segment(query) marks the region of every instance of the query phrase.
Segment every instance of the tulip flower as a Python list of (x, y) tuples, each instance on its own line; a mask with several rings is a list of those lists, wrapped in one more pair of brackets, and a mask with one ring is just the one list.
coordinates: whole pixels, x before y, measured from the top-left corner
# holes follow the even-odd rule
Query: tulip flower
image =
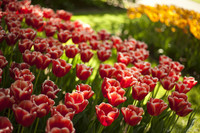
[(31, 125), (34, 121), (37, 115), (36, 109), (38, 108), (29, 100), (24, 100), (22, 101), (18, 104), (14, 104), (13, 106), (13, 110), (15, 117), (15, 121), (16, 119), (17, 123), (21, 124), (23, 126), (27, 127)]
[(11, 108), (14, 103), (15, 103), (14, 96), (11, 95), (10, 90), (11, 89), (8, 89), (0, 88), (0, 111), (1, 111), (7, 108)]
[(11, 94), (14, 95), (16, 101), (18, 101), (29, 100), (31, 96), (33, 89), (33, 84), (29, 81), (17, 80), (13, 83), (12, 83), (10, 88), (11, 90)]
[(101, 78), (108, 77), (106, 78), (111, 78), (111, 77), (116, 69), (110, 65), (108, 64), (100, 64), (99, 71), (99, 75), (100, 73)]
[(183, 83), (188, 85), (188, 86), (190, 89), (197, 84), (197, 80), (196, 82), (194, 77), (187, 77), (185, 76), (183, 80)]
[(138, 124), (139, 124), (142, 119), (142, 115), (144, 112), (145, 111), (141, 108), (137, 107), (133, 105), (128, 105), (128, 107), (123, 107), (122, 106), (121, 111), (124, 117), (125, 122), (130, 125), (133, 126), (137, 125)]
[(81, 84), (76, 86), (76, 90), (80, 92), (83, 92), (84, 98), (87, 99), (88, 99), (93, 96), (94, 92), (94, 90), (93, 92), (91, 87), (92, 86), (90, 86), (86, 84)]
[(61, 91), (53, 81), (49, 80), (45, 80), (42, 85), (41, 89), (41, 93), (46, 95), (50, 98), (53, 99), (57, 98), (56, 94), (60, 91)]
[(50, 110), (53, 106), (55, 102), (50, 98), (47, 98), (49, 97), (43, 94), (41, 94), (37, 96), (35, 95), (33, 95), (31, 96), (31, 100), (33, 103), (37, 108), (36, 113), (37, 111), (37, 117), (41, 117), (39, 118), (46, 116), (49, 112)]
[(5, 133), (12, 133), (13, 129), (13, 126), (9, 119), (6, 117), (4, 117), (0, 116), (0, 132)]
[(55, 133), (59, 132), (62, 133), (60, 132), (65, 133), (75, 133), (75, 130), (73, 126), (73, 122), (67, 117), (68, 118), (59, 115), (55, 115), (51, 117), (47, 120), (47, 122), (45, 130), (46, 133)]
[(175, 91), (176, 92), (172, 92), (172, 93), (168, 98), (169, 103), (171, 110), (175, 111), (177, 115), (181, 116), (185, 116), (191, 112), (193, 110), (189, 107), (191, 107), (191, 103), (188, 102), (187, 99), (188, 98), (186, 94), (177, 92)]
[(95, 106), (96, 112), (97, 117), (100, 122), (103, 126), (107, 126), (111, 125), (114, 120), (119, 116), (119, 110), (111, 105), (107, 103), (103, 103), (105, 102), (101, 103), (102, 104), (98, 105)]
[(88, 49), (87, 49), (85, 50), (84, 50), (80, 52), (81, 56), (81, 60), (84, 62), (89, 62), (89, 60), (93, 57), (94, 53)]
[(85, 109), (88, 104), (89, 103), (87, 99), (84, 99), (84, 94), (81, 92), (74, 92), (72, 93), (66, 93), (65, 96), (65, 105), (69, 108), (73, 108), (75, 110), (75, 114), (77, 114), (81, 112)]
[(59, 105), (52, 107), (51, 112), (51, 116), (58, 115), (60, 115), (66, 118), (69, 117), (70, 119), (71, 120), (72, 120), (75, 114), (75, 112), (72, 108), (68, 108), (64, 105), (63, 104), (59, 104)]
[(2, 55), (0, 55), (0, 68), (3, 69), (8, 63), (8, 62), (4, 56)]
[(86, 66), (87, 65), (81, 64), (76, 64), (76, 75), (80, 80), (84, 80), (88, 79), (88, 78), (91, 74), (93, 70), (94, 69)]
[(168, 106), (162, 99), (156, 99), (150, 98), (150, 101), (147, 102), (147, 110), (149, 114), (153, 116), (157, 116), (161, 114)]
[(28, 39), (23, 39), (19, 41), (18, 47), (21, 53), (24, 53), (25, 50), (30, 50), (34, 43), (32, 43), (34, 42)]
[(52, 71), (54, 75), (58, 77), (62, 77), (66, 75), (70, 70), (72, 66), (71, 64), (66, 63), (66, 61), (59, 58), (60, 59), (53, 60), (52, 63), (53, 63), (52, 66)]
[(132, 97), (137, 100), (143, 100), (149, 92), (150, 90), (149, 84), (148, 86), (146, 83), (136, 83), (132, 88)]
[(65, 48), (65, 53), (68, 58), (74, 58), (79, 52), (80, 51), (79, 48), (76, 47), (76, 45), (66, 45)]

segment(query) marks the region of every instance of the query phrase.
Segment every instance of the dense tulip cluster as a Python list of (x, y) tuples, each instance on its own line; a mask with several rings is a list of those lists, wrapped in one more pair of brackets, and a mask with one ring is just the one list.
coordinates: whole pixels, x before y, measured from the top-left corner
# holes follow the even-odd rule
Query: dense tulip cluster
[[(71, 21), (72, 14), (64, 10), (58, 10), (55, 12), (49, 8), (43, 8), (37, 5), (31, 5), (31, 1), (27, 0), (18, 1), (16, 0), (4, 0), (0, 2), (2, 9), (0, 12), (0, 41), (1, 45), (0, 56), (0, 113), (4, 115), (0, 119), (0, 132), (27, 132), (34, 131), (50, 133), (59, 132), (85, 132), (86, 126), (90, 127), (96, 131), (105, 130), (100, 126), (112, 126), (112, 123), (118, 124), (126, 130), (126, 126), (122, 125), (123, 119), (129, 126), (139, 127), (140, 123), (147, 124), (150, 122), (143, 119), (143, 114), (147, 115), (158, 116), (165, 111), (171, 112), (173, 111), (180, 116), (186, 116), (193, 110), (187, 98), (186, 93), (190, 91), (197, 83), (193, 77), (184, 77), (182, 82), (179, 79), (184, 66), (168, 57), (164, 55), (160, 56), (159, 65), (153, 68), (150, 63), (146, 61), (149, 55), (148, 47), (146, 43), (138, 41), (132, 38), (123, 40), (120, 37), (112, 35), (104, 29), (96, 32), (89, 26), (79, 21)], [(157, 91), (161, 89), (156, 84), (161, 84), (166, 91), (174, 91), (168, 98), (169, 106), (171, 110), (166, 108), (168, 107), (165, 94), (161, 100), (156, 97)], [(115, 63), (113, 60), (113, 66), (103, 62), (110, 59), (111, 55), (115, 57)], [(38, 124), (42, 124), (40, 130), (38, 130)], [(99, 125), (96, 121), (96, 117), (100, 123)], [(78, 128), (83, 127), (83, 131)], [(120, 109), (122, 114), (120, 117)], [(113, 49), (116, 49), (116, 53)], [(145, 103), (146, 98), (147, 104)]]

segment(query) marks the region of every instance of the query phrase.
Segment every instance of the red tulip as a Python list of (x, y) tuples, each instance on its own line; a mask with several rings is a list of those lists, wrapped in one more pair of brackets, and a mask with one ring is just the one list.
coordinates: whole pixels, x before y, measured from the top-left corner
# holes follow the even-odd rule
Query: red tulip
[(55, 14), (54, 10), (50, 8), (44, 8), (42, 9), (43, 11), (43, 16), (46, 18), (50, 18), (54, 16)]
[(47, 49), (49, 45), (47, 41), (47, 39), (43, 38), (42, 38), (37, 37), (34, 42), (34, 50), (37, 51), (42, 52), (40, 53), (46, 52)]
[(189, 107), (191, 107), (191, 103), (189, 103), (180, 111), (175, 113), (178, 115), (182, 117), (186, 116), (187, 115), (194, 110), (191, 108)]
[(61, 90), (57, 87), (56, 83), (55, 85), (54, 82), (50, 80), (45, 80), (42, 85), (41, 92), (41, 93), (47, 95), (49, 98), (53, 99), (57, 98), (56, 94)]
[(161, 68), (155, 67), (151, 69), (152, 75), (154, 77), (158, 77), (156, 78), (161, 79), (165, 77), (166, 75), (167, 77), (167, 73)]
[(100, 40), (108, 40), (110, 37), (110, 33), (109, 33), (105, 30), (103, 30), (105, 29), (101, 30), (97, 33), (100, 38)]
[(1, 111), (7, 108), (11, 108), (14, 103), (15, 103), (14, 96), (13, 97), (10, 93), (10, 89), (8, 89), (0, 88), (0, 111)]
[(137, 49), (147, 49), (148, 47), (148, 45), (144, 42), (137, 41), (136, 46)]
[(29, 69), (30, 67), (31, 66), (26, 63), (17, 63), (14, 61), (13, 61), (9, 69), (10, 73), (10, 76), (14, 79), (15, 78), (14, 69), (22, 70), (25, 69)]
[(61, 104), (53, 107), (52, 106), (51, 112), (51, 116), (58, 115), (60, 115), (66, 118), (68, 118), (69, 116), (70, 120), (72, 120), (75, 114), (75, 112), (72, 108), (68, 108), (64, 105)]
[(179, 81), (179, 82), (175, 84), (175, 91), (176, 91), (180, 93), (185, 93), (185, 94), (191, 90), (192, 89), (187, 86), (189, 85), (182, 83), (184, 82)]
[(137, 107), (133, 105), (128, 105), (128, 107), (123, 107), (122, 106), (121, 111), (124, 117), (125, 122), (130, 125), (133, 126), (137, 125), (138, 124), (139, 124), (142, 119), (142, 115), (144, 112), (145, 111), (141, 108)]
[(37, 96), (35, 95), (33, 95), (31, 96), (31, 100), (33, 103), (37, 108), (36, 113), (37, 111), (37, 117), (41, 117), (39, 118), (46, 116), (49, 112), (50, 110), (53, 106), (55, 102), (50, 98), (47, 98), (49, 97), (43, 94), (41, 94)]
[(186, 94), (177, 92), (175, 91), (176, 92), (172, 92), (172, 93), (168, 98), (169, 103), (171, 110), (175, 111), (178, 115), (179, 112), (181, 112), (186, 108), (191, 106), (189, 102), (187, 101), (187, 97), (188, 98)]
[(103, 126), (107, 126), (111, 125), (114, 120), (119, 116), (119, 110), (111, 105), (107, 103), (103, 103), (105, 102), (101, 103), (102, 104), (98, 105), (95, 106), (97, 117), (100, 122)]
[(52, 61), (50, 57), (50, 53), (49, 55), (48, 53), (44, 55), (45, 54), (40, 53), (36, 56), (35, 63), (35, 64), (38, 69), (42, 69), (43, 70), (47, 68), (51, 62)]
[(140, 61), (142, 62), (137, 62), (134, 64), (136, 68), (137, 67), (139, 69), (142, 75), (150, 75), (151, 71), (151, 64), (148, 62)]
[(157, 116), (161, 114), (168, 106), (162, 99), (156, 99), (150, 98), (150, 101), (147, 102), (147, 110), (150, 115)]
[(66, 21), (69, 21), (71, 19), (72, 13), (68, 12), (64, 10), (57, 10), (56, 13), (57, 17), (58, 17)]
[(98, 49), (101, 42), (97, 40), (94, 40), (94, 39), (90, 41), (90, 46), (91, 46), (93, 50), (97, 50)]
[(32, 41), (28, 39), (22, 39), (24, 40), (20, 40), (18, 44), (19, 49), (21, 53), (24, 53), (25, 50), (30, 50), (33, 45), (33, 41)]
[(167, 56), (163, 55), (162, 54), (159, 58), (159, 64), (169, 65), (172, 61), (172, 59)]
[(5, 30), (1, 29), (0, 32), (0, 44), (4, 39), (6, 34)]
[(114, 67), (118, 70), (126, 70), (127, 68), (125, 64), (123, 63), (114, 63)]
[(85, 42), (82, 42), (78, 44), (78, 46), (81, 51), (89, 49), (91, 49), (91, 46), (89, 45)]
[(0, 84), (2, 80), (2, 78), (3, 70), (0, 68)]
[(118, 81), (114, 79), (104, 78), (103, 82), (102, 83), (102, 87), (101, 85), (102, 92), (104, 97), (107, 98), (107, 95), (109, 91), (109, 89), (113, 88), (113, 87), (117, 89), (119, 88), (120, 89), (120, 93), (121, 91), (123, 95), (125, 92), (121, 87), (119, 82)]
[(69, 108), (73, 108), (75, 110), (75, 114), (77, 114), (81, 112), (85, 109), (88, 104), (89, 103), (87, 99), (84, 99), (84, 96), (82, 92), (74, 92), (72, 93), (66, 93), (65, 96), (65, 105)]
[(84, 80), (88, 79), (88, 78), (91, 74), (93, 70), (93, 68), (88, 67), (84, 64), (76, 64), (76, 75), (80, 80)]
[(6, 117), (0, 116), (0, 132), (3, 133), (12, 133), (13, 130), (13, 126), (9, 119)]
[(54, 75), (58, 77), (62, 77), (66, 75), (70, 70), (72, 66), (71, 64), (66, 63), (66, 61), (59, 58), (60, 59), (53, 60), (52, 63), (53, 63), (52, 66), (52, 71)]
[(124, 65), (128, 65), (130, 63), (131, 59), (130, 55), (128, 55), (130, 54), (125, 52), (121, 53), (123, 52), (118, 52), (117, 55), (117, 62), (120, 62), (126, 64)]
[(195, 86), (197, 84), (197, 80), (196, 82), (194, 77), (184, 77), (183, 82), (184, 84), (188, 84), (187, 85), (190, 89), (194, 87), (192, 86)]
[(110, 65), (108, 64), (100, 64), (99, 71), (99, 75), (100, 73), (101, 78), (108, 77), (106, 78), (111, 78), (111, 77), (116, 69)]
[(149, 84), (148, 86), (146, 83), (139, 83), (139, 82), (135, 84), (132, 88), (132, 97), (137, 100), (143, 100), (149, 92), (150, 90)]
[(53, 36), (56, 32), (57, 30), (58, 29), (54, 26), (50, 25), (46, 25), (44, 29), (47, 37)]
[(94, 90), (93, 92), (91, 87), (92, 86), (90, 86), (86, 84), (81, 84), (76, 86), (76, 90), (79, 92), (83, 92), (84, 98), (84, 99), (88, 99), (93, 96), (94, 92)]
[(29, 81), (16, 80), (13, 84), (12, 82), (10, 89), (11, 89), (11, 94), (14, 95), (15, 99), (15, 100), (20, 101), (25, 100), (29, 100), (31, 96), (33, 89), (33, 84)]
[(27, 29), (21, 29), (21, 35), (20, 33), (21, 37), (20, 35), (21, 39), (25, 39), (34, 40), (34, 38), (35, 38), (37, 33), (36, 32), (36, 31), (30, 28), (25, 28)]
[(21, 124), (23, 126), (27, 127), (31, 125), (34, 121), (37, 115), (36, 109), (38, 108), (29, 100), (24, 100), (22, 101), (18, 104), (14, 104), (13, 106), (13, 110), (15, 117), (15, 121), (16, 119), (17, 123)]
[(65, 31), (61, 31), (56, 35), (58, 36), (58, 40), (62, 43), (66, 43), (71, 37), (71, 32), (67, 30), (63, 30)]
[(35, 77), (29, 69), (27, 69), (19, 70), (18, 68), (14, 68), (13, 71), (15, 76), (15, 80), (21, 80), (33, 82), (35, 78)]
[(68, 118), (58, 115), (55, 115), (51, 117), (47, 120), (47, 122), (45, 130), (46, 133), (75, 133), (75, 130), (73, 126), (73, 122)]
[(50, 58), (55, 59), (57, 59), (61, 57), (63, 53), (63, 50), (61, 48), (54, 46), (50, 48), (47, 48), (47, 53), (50, 54)]
[(141, 83), (145, 83), (149, 85), (150, 87), (150, 91), (151, 93), (154, 89), (158, 81), (158, 78), (155, 77), (155, 78), (148, 75), (146, 75), (144, 76), (139, 78), (139, 80)]
[(23, 55), (23, 61), (31, 66), (33, 66), (35, 63), (36, 58), (40, 53), (36, 51), (30, 52), (32, 51), (26, 50), (25, 51), (22, 55)]
[[(125, 96), (124, 98), (125, 90), (123, 94), (121, 93), (116, 92), (119, 90), (111, 92), (111, 90), (110, 88), (107, 94), (107, 97), (110, 104), (114, 106), (117, 106), (122, 103), (126, 101), (127, 99)], [(112, 88), (114, 88), (113, 86)]]
[(80, 52), (81, 56), (81, 60), (84, 62), (89, 62), (89, 61), (92, 57), (94, 54), (93, 52), (88, 49), (84, 50)]
[(116, 44), (121, 44), (122, 43), (122, 39), (120, 37), (116, 36), (112, 36), (110, 39), (113, 43), (114, 46), (118, 45)]
[(160, 82), (165, 90), (172, 90), (175, 85), (175, 79), (172, 77), (166, 77), (161, 80), (160, 81)]
[(176, 72), (180, 72), (184, 69), (184, 65), (183, 65), (178, 62), (173, 61), (173, 62), (170, 63), (171, 70), (172, 69), (176, 71)]
[(4, 56), (2, 55), (0, 55), (0, 68), (3, 69), (8, 63), (8, 62)]
[(74, 58), (79, 52), (80, 51), (79, 48), (76, 47), (76, 45), (66, 45), (65, 48), (65, 53), (68, 58)]
[(11, 46), (15, 45), (18, 39), (18, 36), (15, 36), (17, 35), (11, 32), (9, 33), (7, 33), (5, 37), (7, 44), (7, 45)]
[(61, 43), (56, 39), (52, 38), (54, 37), (49, 37), (47, 38), (46, 39), (46, 40), (49, 45), (49, 47), (54, 47), (54, 46), (59, 48), (63, 50), (64, 48), (65, 47), (61, 44), (63, 43)]
[(111, 57), (112, 55), (112, 51), (111, 50), (107, 50), (104, 48), (100, 48), (97, 52), (98, 59), (101, 61), (105, 61)]

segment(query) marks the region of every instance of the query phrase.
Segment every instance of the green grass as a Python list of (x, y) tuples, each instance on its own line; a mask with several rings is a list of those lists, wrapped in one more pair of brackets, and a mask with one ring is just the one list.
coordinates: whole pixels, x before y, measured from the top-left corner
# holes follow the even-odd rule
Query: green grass
[(85, 23), (90, 25), (95, 31), (98, 31), (102, 29), (105, 29), (111, 33), (119, 34), (121, 29), (121, 26), (128, 18), (126, 14), (126, 11), (122, 10), (109, 10), (108, 12), (104, 11), (103, 12), (95, 11), (84, 12), (84, 11), (80, 13), (74, 13), (73, 17), (72, 15), (72, 20), (80, 20)]
[(200, 3), (200, 0), (191, 0), (198, 3)]

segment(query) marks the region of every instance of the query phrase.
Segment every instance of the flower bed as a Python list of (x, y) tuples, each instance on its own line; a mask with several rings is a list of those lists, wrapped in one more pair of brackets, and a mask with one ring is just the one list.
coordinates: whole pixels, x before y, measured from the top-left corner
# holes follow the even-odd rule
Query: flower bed
[[(145, 61), (149, 55), (148, 47), (146, 43), (133, 39), (127, 39), (123, 40), (117, 36), (112, 35), (105, 30), (101, 30), (96, 32), (89, 26), (79, 21), (70, 21), (72, 13), (62, 10), (58, 10), (55, 12), (51, 9), (31, 5), (30, 1), (11, 1), (3, 0), (0, 4), (3, 10), (0, 12), (1, 16), (1, 21), (0, 40), (1, 44), (0, 59), (0, 80), (1, 84), (0, 95), (0, 131), (7, 132), (78, 132), (131, 132), (135, 131), (142, 132), (155, 132), (155, 129), (160, 132), (165, 132), (172, 131), (179, 117), (184, 117), (190, 113), (190, 117), (186, 126), (182, 131), (187, 131), (193, 122), (196, 111), (191, 108), (191, 103), (188, 101), (186, 93), (198, 82), (192, 77), (186, 77), (182, 80), (179, 79), (184, 66), (168, 57), (164, 55), (160, 56), (159, 65), (153, 68), (149, 62)], [(159, 91), (166, 91), (161, 97), (157, 96)]]

